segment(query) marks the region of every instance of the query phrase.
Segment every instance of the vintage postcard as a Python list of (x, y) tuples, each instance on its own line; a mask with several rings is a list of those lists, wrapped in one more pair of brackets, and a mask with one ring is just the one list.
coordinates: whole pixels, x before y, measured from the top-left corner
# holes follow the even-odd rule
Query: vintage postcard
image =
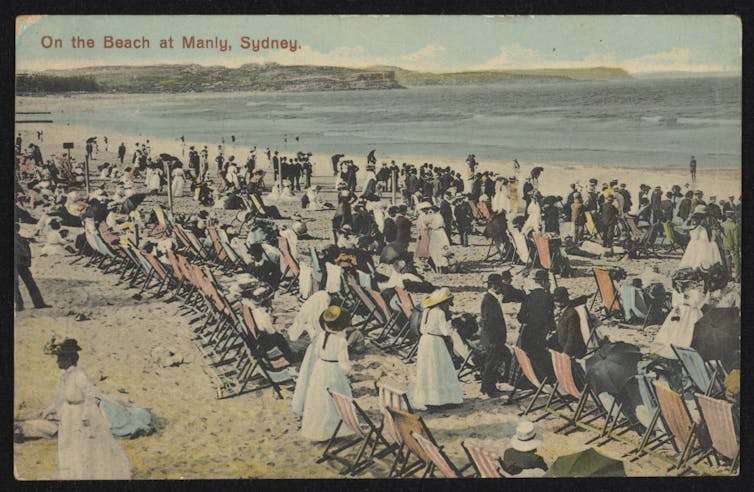
[(715, 476), (738, 475), (740, 402), (742, 26), (737, 16), (43, 16), (17, 17), (15, 95), (15, 266), (14, 469), (17, 480), (88, 479), (307, 478)]

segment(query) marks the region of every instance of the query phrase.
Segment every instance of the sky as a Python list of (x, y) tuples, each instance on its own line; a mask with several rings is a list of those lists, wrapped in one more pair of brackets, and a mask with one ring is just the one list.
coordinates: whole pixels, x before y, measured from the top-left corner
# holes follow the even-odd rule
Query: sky
[[(304, 16), (41, 16), (17, 19), (16, 38), (16, 72), (108, 65), (189, 64), (239, 66), (248, 63), (268, 63), (364, 67), (379, 65), (399, 66), (408, 69), (440, 72), (444, 71), (588, 67), (601, 66), (620, 67), (635, 74), (672, 71), (695, 72), (741, 72), (741, 22), (733, 16)], [(299, 46), (294, 53), (289, 49), (242, 49), (242, 36), (257, 39), (295, 40)], [(182, 36), (192, 36), (203, 39), (224, 38), (232, 48), (227, 51), (181, 47)], [(103, 45), (106, 35), (122, 39), (149, 39), (151, 47), (140, 49), (106, 49)], [(95, 48), (72, 48), (71, 36), (94, 39)], [(42, 42), (61, 39), (63, 48), (45, 48)], [(173, 37), (174, 48), (161, 49), (158, 41)]]

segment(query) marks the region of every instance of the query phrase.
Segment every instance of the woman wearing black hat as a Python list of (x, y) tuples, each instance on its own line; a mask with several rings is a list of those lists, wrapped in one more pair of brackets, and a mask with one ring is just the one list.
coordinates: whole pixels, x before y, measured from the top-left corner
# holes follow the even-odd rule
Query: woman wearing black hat
[(50, 342), (46, 348), (46, 353), (57, 356), (57, 365), (63, 372), (61, 376), (58, 392), (52, 405), (44, 411), (42, 417), (46, 418), (57, 413), (58, 425), (58, 478), (74, 480), (93, 479), (131, 479), (131, 466), (128, 458), (111, 434), (110, 425), (99, 406), (99, 399), (96, 389), (84, 370), (77, 366), (80, 348), (75, 339), (66, 339), (60, 343)]
[[(339, 417), (328, 391), (336, 392), (348, 397), (352, 396), (348, 374), (351, 369), (345, 330), (351, 323), (351, 315), (349, 311), (336, 305), (332, 305), (323, 312), (320, 318), (320, 323), (324, 331), (316, 340), (317, 346), (317, 359), (314, 363), (305, 397), (301, 427), (302, 436), (313, 441), (324, 441), (330, 439), (340, 421)], [(339, 436), (348, 436), (352, 432), (345, 426), (340, 426)]]

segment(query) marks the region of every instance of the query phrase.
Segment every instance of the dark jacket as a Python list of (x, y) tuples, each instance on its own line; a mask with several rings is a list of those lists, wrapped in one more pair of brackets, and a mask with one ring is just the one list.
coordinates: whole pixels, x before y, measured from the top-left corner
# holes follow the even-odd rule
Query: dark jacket
[(552, 367), (551, 357), (547, 349), (547, 338), (549, 333), (555, 330), (554, 311), (554, 305), (551, 294), (540, 287), (530, 292), (523, 301), (517, 319), (522, 325), (522, 329), (518, 344), (528, 355), (534, 366), (537, 376), (541, 378), (547, 377), (551, 382), (555, 376)]
[(453, 211), (450, 202), (447, 200), (442, 200), (439, 207), (439, 212), (443, 219), (446, 229), (450, 233), (452, 225), (453, 219)]
[(678, 217), (684, 220), (688, 219), (691, 211), (691, 200), (687, 198), (682, 198), (679, 204), (678, 213)]
[(605, 227), (614, 227), (618, 222), (618, 209), (614, 205), (606, 203), (607, 204), (603, 207), (602, 220)]
[(541, 469), (547, 471), (548, 467), (543, 458), (535, 453), (536, 451), (523, 452), (512, 448), (505, 449), (503, 456), (503, 468), (509, 475), (516, 475), (527, 469)]
[(454, 213), (458, 230), (468, 232), (473, 229), (473, 212), (468, 202), (465, 201), (456, 206)]
[(32, 258), (30, 246), (28, 239), (23, 237), (16, 233), (15, 238), (15, 260), (17, 265), (23, 267), (31, 267), (31, 258)]
[(387, 217), (384, 221), (383, 230), (383, 234), (385, 242), (388, 243), (392, 242), (396, 239), (397, 233), (397, 226), (395, 220), (391, 217)]
[(506, 325), (502, 309), (499, 300), (489, 292), (486, 292), (483, 297), (481, 305), (481, 321), (479, 325), (479, 339), (481, 347), (489, 347), (502, 345), (506, 343)]
[(395, 219), (396, 229), (396, 233), (395, 242), (398, 243), (404, 244), (407, 246), (410, 241), (411, 221), (404, 216), (400, 215)]
[(576, 358), (582, 358), (586, 353), (586, 348), (580, 328), (580, 319), (578, 313), (572, 306), (568, 306), (563, 311), (557, 323), (557, 336), (558, 350)]
[(516, 302), (521, 303), (525, 299), (526, 295), (524, 291), (520, 289), (517, 289), (510, 284), (506, 283), (503, 283), (503, 290), (502, 294), (504, 303), (512, 302)]

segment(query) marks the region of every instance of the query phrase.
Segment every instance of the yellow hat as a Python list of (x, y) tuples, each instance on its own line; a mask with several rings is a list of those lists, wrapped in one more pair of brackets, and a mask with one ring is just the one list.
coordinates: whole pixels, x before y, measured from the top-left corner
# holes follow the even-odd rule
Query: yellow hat
[(346, 327), (350, 325), (351, 319), (351, 313), (346, 309), (336, 305), (332, 305), (323, 311), (320, 317), (320, 326), (326, 331), (333, 333), (337, 333), (343, 331)]
[(449, 300), (454, 296), (447, 287), (443, 287), (432, 292), (432, 294), (423, 300), (423, 305), (425, 308), (432, 307)]

